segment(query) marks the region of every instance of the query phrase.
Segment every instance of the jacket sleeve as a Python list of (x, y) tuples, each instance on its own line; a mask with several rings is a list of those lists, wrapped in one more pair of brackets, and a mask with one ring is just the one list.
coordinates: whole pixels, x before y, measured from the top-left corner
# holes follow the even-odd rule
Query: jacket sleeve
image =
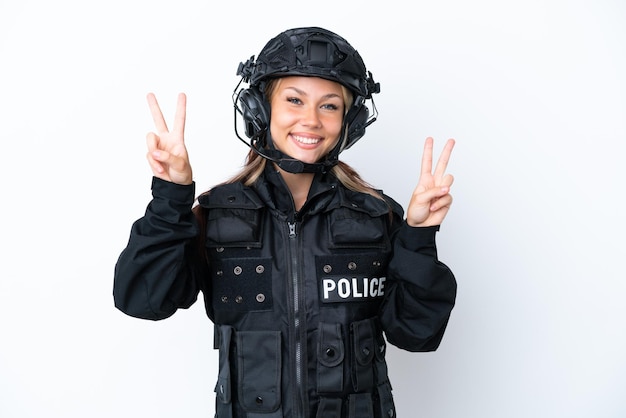
[(438, 260), (435, 239), (439, 226), (414, 228), (404, 222), (393, 239), (393, 256), (390, 261), (386, 286), (385, 298), (381, 307), (380, 319), (388, 341), (399, 348), (414, 352), (421, 351), (433, 351), (437, 349), (443, 337), (455, 301), (457, 285), (455, 277), (449, 268)]
[(115, 306), (128, 315), (145, 319), (157, 320), (169, 317), (179, 308), (189, 308), (198, 298), (199, 288), (194, 276), (194, 270), (197, 264), (195, 240), (198, 235), (198, 227), (192, 208), (194, 200), (195, 184), (185, 186), (167, 182), (155, 177), (152, 182), (152, 199), (147, 208), (144, 216), (133, 223), (127, 246), (121, 253), (115, 266), (113, 293)]

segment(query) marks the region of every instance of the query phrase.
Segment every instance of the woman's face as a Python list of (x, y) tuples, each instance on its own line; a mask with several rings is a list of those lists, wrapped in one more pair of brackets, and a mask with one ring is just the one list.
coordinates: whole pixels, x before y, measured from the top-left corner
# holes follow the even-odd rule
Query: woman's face
[(314, 163), (319, 161), (337, 144), (341, 130), (345, 106), (341, 84), (317, 77), (295, 76), (288, 76), (278, 80), (270, 100), (271, 110), (270, 130), (273, 141), (276, 148), (291, 157), (306, 163)]

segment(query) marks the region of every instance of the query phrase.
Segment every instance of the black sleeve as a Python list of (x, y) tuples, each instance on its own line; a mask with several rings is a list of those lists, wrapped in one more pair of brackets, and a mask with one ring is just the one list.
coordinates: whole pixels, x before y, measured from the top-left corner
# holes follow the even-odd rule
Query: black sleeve
[(437, 349), (443, 337), (456, 297), (457, 286), (455, 277), (449, 268), (438, 260), (435, 239), (439, 226), (415, 228), (410, 226), (404, 222), (393, 239), (394, 253), (389, 265), (385, 295), (380, 314), (380, 319), (388, 341), (395, 346), (410, 351), (432, 351)]
[(187, 186), (167, 182), (154, 177), (152, 183), (152, 198), (143, 217), (134, 222), (126, 248), (122, 251), (115, 266), (113, 293), (115, 306), (123, 312), (134, 317), (157, 320), (169, 317), (179, 308), (188, 308), (197, 300), (199, 289), (194, 272), (198, 267), (199, 259), (195, 241), (198, 234), (198, 227), (192, 208), (194, 200), (195, 184)]

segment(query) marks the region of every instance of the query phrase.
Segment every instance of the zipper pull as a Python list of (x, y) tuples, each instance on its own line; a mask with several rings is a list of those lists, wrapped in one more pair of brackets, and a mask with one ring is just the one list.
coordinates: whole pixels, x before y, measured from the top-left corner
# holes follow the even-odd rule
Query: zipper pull
[(294, 222), (288, 222), (289, 232), (289, 237), (291, 238), (295, 238), (296, 236), (296, 223)]

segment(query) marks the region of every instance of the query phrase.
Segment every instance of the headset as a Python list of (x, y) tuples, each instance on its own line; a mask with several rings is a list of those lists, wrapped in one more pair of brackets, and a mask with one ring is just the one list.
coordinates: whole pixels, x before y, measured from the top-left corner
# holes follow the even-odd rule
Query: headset
[[(304, 27), (287, 30), (269, 41), (259, 54), (257, 59), (253, 56), (238, 65), (237, 75), (242, 77), (233, 92), (233, 102), (235, 110), (235, 132), (238, 138), (261, 156), (273, 162), (286, 171), (294, 173), (309, 172), (326, 172), (338, 162), (338, 154), (349, 148), (363, 136), (367, 127), (376, 120), (378, 114), (371, 94), (380, 93), (380, 85), (373, 80), (371, 72), (367, 71), (359, 53), (344, 39), (335, 33), (319, 27)], [(340, 140), (335, 148), (328, 153), (324, 160), (314, 164), (304, 163), (281, 152), (274, 147), (269, 133), (270, 107), (264, 92), (267, 82), (271, 79), (288, 75), (316, 76), (340, 83), (350, 90), (354, 95), (353, 103), (344, 116)], [(245, 135), (249, 138), (249, 143), (239, 135), (237, 117), (243, 118)], [(367, 99), (372, 103), (372, 115), (366, 105)], [(242, 83), (249, 83), (249, 88), (242, 87)]]

